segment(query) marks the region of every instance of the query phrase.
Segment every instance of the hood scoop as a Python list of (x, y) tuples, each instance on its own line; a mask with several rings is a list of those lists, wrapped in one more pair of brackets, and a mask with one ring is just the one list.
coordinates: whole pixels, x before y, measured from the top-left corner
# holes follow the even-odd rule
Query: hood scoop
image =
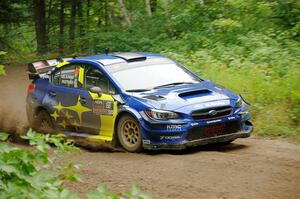
[(153, 100), (157, 101), (166, 99), (164, 97), (155, 95), (149, 95), (147, 96), (142, 97), (144, 98)]
[(193, 98), (204, 96), (209, 94), (213, 92), (212, 91), (205, 89), (202, 90), (198, 90), (192, 91), (182, 93), (181, 92), (178, 96), (184, 99), (188, 99)]

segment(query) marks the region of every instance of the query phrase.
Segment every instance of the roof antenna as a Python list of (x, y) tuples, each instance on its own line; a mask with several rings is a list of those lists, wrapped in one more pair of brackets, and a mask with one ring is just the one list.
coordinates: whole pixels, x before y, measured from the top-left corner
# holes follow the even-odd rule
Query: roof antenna
[(109, 48), (105, 48), (105, 53), (107, 56), (109, 52)]

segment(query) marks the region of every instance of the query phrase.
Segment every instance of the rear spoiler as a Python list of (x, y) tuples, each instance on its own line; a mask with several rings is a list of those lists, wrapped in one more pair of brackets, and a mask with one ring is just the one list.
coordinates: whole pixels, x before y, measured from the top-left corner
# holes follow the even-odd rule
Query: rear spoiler
[(66, 61), (73, 59), (74, 59), (73, 57), (70, 57), (66, 58), (60, 58), (45, 60), (38, 61), (30, 63), (28, 65), (27, 73), (30, 80), (32, 80), (36, 79), (45, 75), (60, 63)]

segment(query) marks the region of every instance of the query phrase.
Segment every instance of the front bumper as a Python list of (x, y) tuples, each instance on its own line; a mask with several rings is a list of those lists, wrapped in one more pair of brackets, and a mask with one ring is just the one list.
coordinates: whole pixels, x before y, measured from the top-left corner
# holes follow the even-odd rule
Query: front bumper
[(247, 120), (247, 128), (241, 131), (235, 132), (235, 133), (220, 135), (212, 137), (197, 139), (198, 140), (186, 141), (181, 144), (170, 144), (166, 143), (154, 144), (146, 143), (148, 142), (143, 142), (143, 145), (144, 149), (155, 150), (162, 149), (175, 150), (179, 150), (184, 149), (188, 147), (203, 145), (214, 143), (220, 143), (230, 141), (232, 141), (238, 138), (245, 138), (250, 136), (252, 131), (253, 131), (253, 127), (251, 123)]

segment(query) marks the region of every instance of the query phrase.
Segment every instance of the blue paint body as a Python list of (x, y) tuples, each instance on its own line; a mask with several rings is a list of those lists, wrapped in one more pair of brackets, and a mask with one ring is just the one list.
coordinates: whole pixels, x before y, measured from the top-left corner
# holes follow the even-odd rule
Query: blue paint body
[[(127, 61), (110, 54), (100, 54), (71, 60), (68, 62), (75, 63), (84, 63), (93, 65), (100, 69), (103, 74), (107, 76), (124, 102), (124, 104), (119, 104), (118, 109), (119, 114), (125, 112), (135, 117), (138, 121), (142, 130), (143, 144), (144, 148), (152, 149), (161, 148), (173, 149), (174, 148), (183, 148), (190, 145), (198, 145), (216, 142), (224, 142), (233, 140), (237, 138), (246, 137), (250, 136), (252, 129), (252, 125), (249, 121), (251, 117), (248, 111), (248, 104), (244, 102), (240, 107), (236, 107), (237, 100), (239, 99), (239, 95), (221, 87), (213, 82), (204, 80), (196, 84), (180, 85), (169, 87), (161, 88), (143, 92), (126, 92), (110, 74), (106, 68), (108, 65), (125, 63)], [(56, 86), (47, 80), (40, 78), (35, 81), (37, 88), (34, 94), (36, 101), (32, 108), (40, 106), (46, 107), (50, 114), (54, 112), (51, 100), (47, 100), (48, 90), (54, 89), (58, 92), (64, 93), (66, 89), (75, 96), (80, 92), (88, 92), (80, 89), (74, 89)], [(220, 125), (229, 123), (227, 122), (235, 122), (240, 128), (236, 131), (225, 135), (216, 133), (214, 135), (214, 130), (204, 130), (212, 134), (208, 136), (206, 135), (196, 139), (188, 138), (188, 134), (191, 133), (191, 129), (206, 127), (217, 128), (225, 128)], [(215, 118), (200, 120), (193, 118), (192, 113), (197, 110), (208, 109), (212, 110), (225, 105), (232, 108), (232, 112), (228, 115)], [(153, 120), (143, 112), (150, 109), (167, 110), (180, 114), (180, 118), (176, 119), (162, 120)], [(163, 55), (151, 53), (138, 53), (148, 58), (164, 58)], [(162, 98), (158, 100), (146, 98), (149, 96), (158, 96)], [(204, 93), (196, 93), (200, 90), (208, 91)], [(180, 96), (185, 93), (193, 93), (190, 95)], [(219, 102), (222, 102), (221, 106)]]

